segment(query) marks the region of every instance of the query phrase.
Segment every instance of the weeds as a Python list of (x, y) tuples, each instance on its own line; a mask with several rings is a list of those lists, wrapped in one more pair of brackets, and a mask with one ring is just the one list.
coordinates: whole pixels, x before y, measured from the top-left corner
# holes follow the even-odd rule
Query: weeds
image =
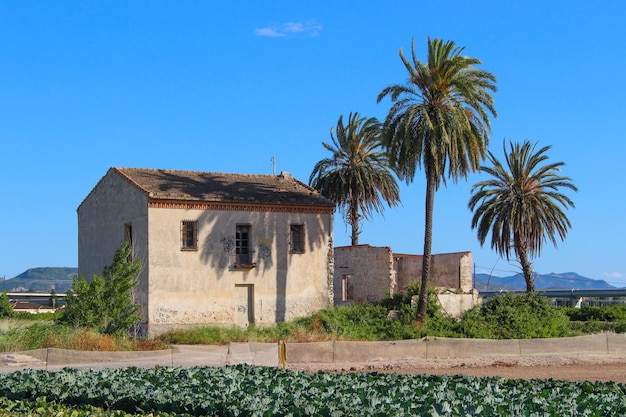
[(336, 340), (363, 340), (372, 341), (414, 339), (426, 336), (483, 338), (492, 339), (514, 339), (557, 337), (604, 331), (626, 332), (626, 306), (594, 307), (585, 306), (581, 309), (554, 307), (543, 297), (537, 294), (505, 295), (496, 297), (467, 311), (458, 319), (445, 314), (438, 303), (435, 291), (430, 291), (427, 320), (423, 326), (415, 326), (415, 309), (412, 303), (413, 296), (419, 293), (419, 285), (413, 285), (403, 294), (394, 294), (379, 302), (367, 302), (326, 309), (293, 321), (269, 326), (250, 326), (246, 328), (235, 326), (190, 326), (186, 328), (174, 329), (152, 339), (135, 338), (128, 335), (103, 335), (89, 329), (82, 329), (55, 323), (52, 316), (34, 321), (32, 316), (27, 320), (13, 317), (0, 320), (0, 351), (19, 351), (52, 347), (76, 350), (109, 351), (124, 350), (154, 350), (165, 349), (171, 344), (226, 344), (230, 342), (275, 342), (282, 340), (289, 342), (306, 342)]
[(41, 349), (53, 347), (63, 349), (93, 351), (154, 350), (168, 348), (168, 344), (159, 340), (145, 340), (122, 335), (114, 336), (100, 334), (90, 329), (80, 328), (75, 328), (71, 326), (56, 324), (52, 321), (20, 321), (14, 319), (10, 327), (0, 332), (0, 351), (8, 352)]

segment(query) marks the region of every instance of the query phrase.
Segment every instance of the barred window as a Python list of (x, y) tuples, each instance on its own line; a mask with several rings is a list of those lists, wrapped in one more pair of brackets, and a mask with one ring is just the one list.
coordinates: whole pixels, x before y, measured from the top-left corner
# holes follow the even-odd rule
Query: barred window
[(185, 220), (181, 222), (181, 250), (198, 250), (198, 226), (197, 221)]
[(235, 249), (236, 255), (236, 263), (240, 265), (247, 265), (251, 264), (250, 249), (250, 226), (246, 225), (237, 225), (236, 228)]
[(290, 242), (289, 240), (290, 248), (290, 253), (305, 253), (305, 230), (304, 225), (294, 225), (293, 223), (290, 227)]

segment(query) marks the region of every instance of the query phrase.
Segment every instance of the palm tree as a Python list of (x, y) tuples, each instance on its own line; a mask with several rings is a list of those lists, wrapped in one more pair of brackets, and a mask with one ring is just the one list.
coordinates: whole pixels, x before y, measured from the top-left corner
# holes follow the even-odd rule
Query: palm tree
[[(329, 131), (333, 145), (323, 142), (323, 146), (332, 153), (332, 158), (326, 158), (316, 163), (308, 183), (323, 195), (336, 203), (343, 211), (348, 223), (352, 228), (351, 245), (358, 245), (358, 238), (360, 231), (359, 221), (361, 217), (368, 219), (373, 212), (381, 213), (383, 208), (383, 199), (390, 207), (399, 204), (399, 187), (389, 165), (387, 155), (381, 147), (381, 126), (377, 119), (361, 117), (358, 113), (350, 113), (347, 125), (343, 125), (343, 116), (339, 117), (336, 128)], [(336, 131), (336, 138), (332, 132)]]
[(509, 153), (503, 143), (506, 162), (505, 168), (490, 151), (488, 157), (493, 167), (481, 167), (481, 171), (491, 174), (492, 179), (476, 183), (472, 188), (472, 195), (468, 205), (474, 213), (471, 227), (477, 229), (478, 240), (482, 246), (491, 232), (491, 247), (508, 260), (513, 251), (521, 266), (526, 283), (527, 292), (535, 291), (534, 277), (530, 258), (540, 255), (544, 240), (549, 239), (556, 247), (557, 243), (556, 235), (563, 241), (571, 225), (563, 209), (574, 207), (574, 203), (566, 196), (558, 191), (562, 188), (578, 191), (569, 178), (558, 175), (563, 162), (541, 164), (549, 158), (545, 153), (552, 147), (546, 146), (535, 152), (535, 144), (526, 141), (522, 144), (509, 142)]
[(481, 161), (485, 156), (490, 130), (489, 113), (497, 117), (491, 92), (496, 91), (495, 78), (491, 73), (478, 69), (479, 60), (461, 55), (464, 49), (456, 46), (454, 42), (428, 38), (428, 53), (427, 62), (423, 63), (416, 58), (413, 39), (411, 47), (412, 61), (407, 60), (400, 48), (400, 57), (409, 75), (408, 83), (388, 86), (378, 96), (378, 103), (386, 96), (390, 96), (392, 104), (385, 121), (384, 143), (390, 155), (390, 161), (399, 177), (409, 183), (413, 181), (417, 167), (423, 167), (426, 175), (425, 225), (422, 278), (417, 310), (417, 322), (423, 323), (426, 316), (432, 245), (432, 227), (434, 203), (434, 194), (442, 182), (446, 186), (446, 173), (455, 182), (460, 178), (466, 178), (469, 172), (478, 170)]

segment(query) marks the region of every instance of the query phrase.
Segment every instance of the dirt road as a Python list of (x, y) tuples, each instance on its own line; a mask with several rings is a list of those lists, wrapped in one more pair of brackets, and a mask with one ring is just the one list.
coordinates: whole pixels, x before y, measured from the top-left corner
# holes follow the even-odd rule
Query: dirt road
[(545, 355), (529, 357), (505, 357), (449, 359), (415, 360), (388, 362), (381, 362), (326, 364), (297, 364), (287, 365), (289, 369), (304, 371), (357, 372), (392, 372), (406, 374), (439, 374), (454, 375), (458, 374), (476, 376), (497, 376), (514, 379), (546, 379), (550, 378), (565, 380), (613, 381), (622, 383), (626, 383), (626, 356), (620, 355), (602, 355), (558, 356)]

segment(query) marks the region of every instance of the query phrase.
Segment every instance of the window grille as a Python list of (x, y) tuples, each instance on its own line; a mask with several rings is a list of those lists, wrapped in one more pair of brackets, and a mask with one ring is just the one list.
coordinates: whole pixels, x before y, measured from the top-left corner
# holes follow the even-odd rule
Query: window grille
[(181, 222), (181, 250), (197, 250), (198, 246), (198, 226), (197, 221), (191, 221), (185, 220)]
[(241, 225), (236, 227), (235, 247), (235, 251), (236, 259), (235, 263), (239, 265), (251, 265), (250, 252), (250, 226)]
[(304, 225), (290, 225), (290, 253), (305, 253), (305, 232)]

